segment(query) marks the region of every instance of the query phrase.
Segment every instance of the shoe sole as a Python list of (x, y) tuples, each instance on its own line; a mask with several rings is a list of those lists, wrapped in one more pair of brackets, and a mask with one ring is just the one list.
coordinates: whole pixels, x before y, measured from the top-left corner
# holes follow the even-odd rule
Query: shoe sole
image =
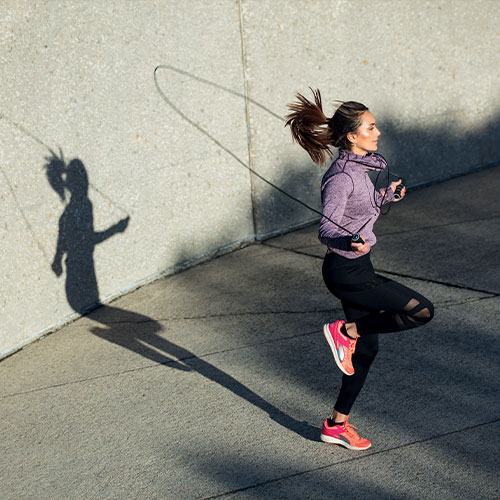
[(325, 324), (323, 328), (323, 332), (332, 352), (335, 362), (338, 368), (346, 375), (350, 376), (354, 374), (355, 373), (347, 373), (340, 360), (335, 346), (334, 341), (328, 327), (329, 324)]
[(356, 451), (360, 451), (365, 450), (371, 447), (371, 443), (368, 445), (364, 447), (358, 447), (351, 445), (348, 443), (338, 438), (336, 438), (322, 434), (321, 434), (320, 438), (323, 442), (331, 444), (337, 444), (342, 446), (348, 449)]

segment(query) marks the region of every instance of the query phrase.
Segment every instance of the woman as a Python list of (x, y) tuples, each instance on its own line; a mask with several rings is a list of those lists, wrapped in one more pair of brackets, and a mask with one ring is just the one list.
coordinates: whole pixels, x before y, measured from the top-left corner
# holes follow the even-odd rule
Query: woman
[[(378, 350), (378, 334), (401, 331), (423, 325), (432, 319), (434, 311), (431, 301), (411, 289), (375, 273), (370, 258), (371, 247), (376, 243), (373, 227), (383, 205), (395, 201), (394, 195), (397, 190), (401, 200), (406, 192), (400, 181), (389, 184), (385, 189), (377, 190), (368, 175), (369, 171), (382, 171), (388, 166), (383, 157), (375, 152), (380, 134), (373, 115), (365, 105), (352, 101), (342, 103), (330, 119), (323, 114), (320, 91), (315, 90), (313, 103), (298, 93), (296, 102), (289, 105), (291, 112), (287, 117), (286, 125), (290, 126), (293, 138), (305, 149), (316, 163), (323, 164), (331, 155), (330, 147), (340, 148), (338, 156), (323, 177), (321, 187), (323, 217), (320, 224), (319, 240), (328, 247), (323, 264), (323, 278), (330, 292), (341, 301), (347, 322), (340, 320), (324, 325), (324, 332), (337, 365), (344, 374), (340, 391), (332, 415), (324, 421), (320, 437), (322, 441), (341, 445), (354, 450), (363, 450), (372, 446), (369, 440), (360, 437), (348, 422), (350, 411), (361, 389)], [(352, 240), (357, 233), (362, 237), (357, 243)]]

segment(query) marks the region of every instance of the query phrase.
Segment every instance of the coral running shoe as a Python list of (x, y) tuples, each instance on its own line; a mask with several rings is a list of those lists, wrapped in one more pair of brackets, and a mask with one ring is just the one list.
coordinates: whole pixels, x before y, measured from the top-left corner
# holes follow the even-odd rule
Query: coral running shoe
[(329, 344), (336, 363), (340, 370), (347, 375), (354, 375), (354, 369), (352, 363), (352, 356), (355, 350), (357, 339), (352, 339), (341, 332), (341, 328), (345, 322), (343, 321), (336, 321), (333, 323), (325, 324), (323, 329), (325, 337)]
[(329, 426), (326, 419), (323, 424), (320, 438), (323, 442), (341, 445), (351, 450), (365, 450), (371, 447), (371, 442), (359, 436), (356, 431), (357, 428), (351, 425), (346, 421), (340, 425)]

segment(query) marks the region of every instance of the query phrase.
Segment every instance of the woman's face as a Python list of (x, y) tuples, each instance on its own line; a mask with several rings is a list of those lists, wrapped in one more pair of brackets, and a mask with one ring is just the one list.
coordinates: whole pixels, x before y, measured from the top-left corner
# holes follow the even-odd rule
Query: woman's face
[(365, 111), (361, 117), (361, 125), (355, 133), (349, 133), (347, 136), (352, 145), (351, 150), (354, 154), (365, 155), (369, 152), (378, 150), (377, 142), (380, 132), (377, 128), (375, 118), (370, 111)]

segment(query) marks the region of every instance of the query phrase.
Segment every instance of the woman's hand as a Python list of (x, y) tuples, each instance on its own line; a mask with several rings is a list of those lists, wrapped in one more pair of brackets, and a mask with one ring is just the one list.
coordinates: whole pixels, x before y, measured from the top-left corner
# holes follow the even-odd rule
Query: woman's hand
[(362, 235), (360, 235), (361, 237), (365, 243), (361, 244), (359, 243), (355, 243), (351, 242), (351, 247), (353, 251), (356, 255), (363, 255), (369, 252), (370, 250), (370, 245), (366, 243), (365, 239)]
[[(400, 192), (400, 198), (398, 199), (394, 199), (393, 202), (398, 202), (402, 200), (405, 196), (406, 190), (406, 188), (407, 187), (403, 186)], [(391, 183), (389, 187), (391, 188), (394, 193), (396, 190), (397, 186), (401, 184), (402, 183), (402, 179), (398, 179), (400, 180)]]

